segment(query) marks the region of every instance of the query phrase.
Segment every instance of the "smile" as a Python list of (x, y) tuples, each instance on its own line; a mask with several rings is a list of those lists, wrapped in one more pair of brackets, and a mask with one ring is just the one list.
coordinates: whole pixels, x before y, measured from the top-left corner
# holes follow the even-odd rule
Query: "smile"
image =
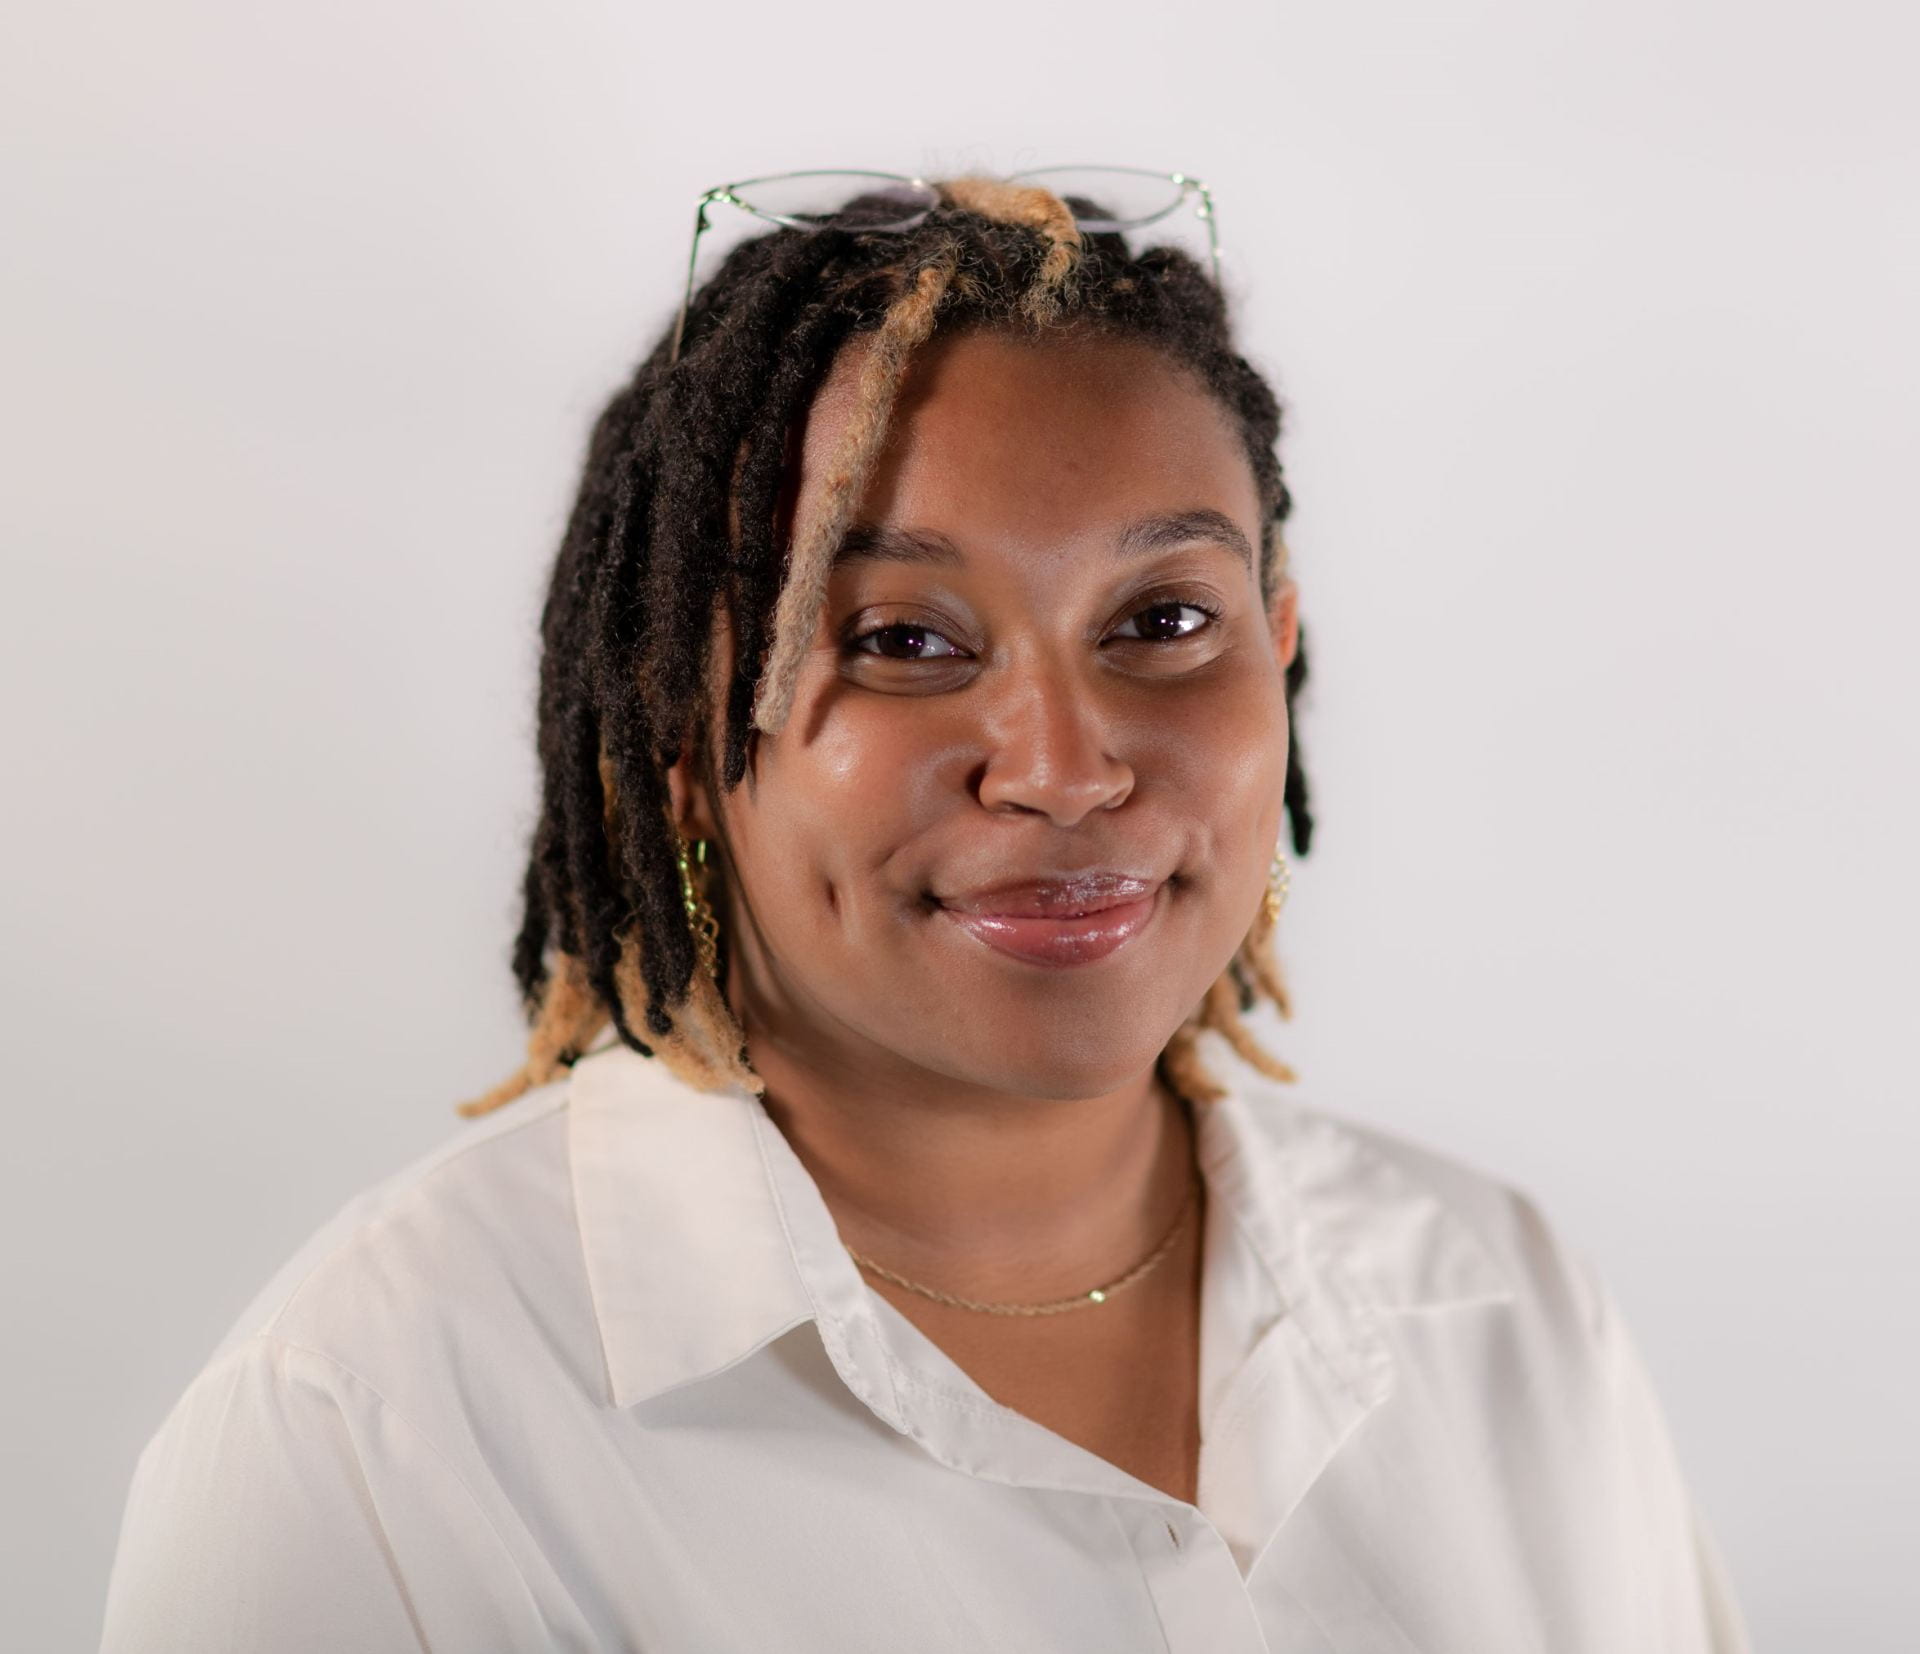
[(963, 911), (941, 905), (937, 911), (979, 941), (1000, 952), (1031, 963), (1053, 966), (1088, 964), (1112, 954), (1142, 932), (1152, 920), (1164, 883), (1143, 896), (1093, 911), (1076, 914), (1038, 915)]

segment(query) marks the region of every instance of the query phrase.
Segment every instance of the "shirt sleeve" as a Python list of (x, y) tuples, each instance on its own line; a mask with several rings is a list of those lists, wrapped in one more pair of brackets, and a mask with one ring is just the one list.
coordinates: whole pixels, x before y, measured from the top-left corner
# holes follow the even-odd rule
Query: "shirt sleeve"
[(456, 1474), (434, 1448), (358, 1377), (323, 1355), (261, 1334), (217, 1358), (195, 1380), (137, 1461), (107, 1596), (102, 1654), (342, 1654), (410, 1654), (548, 1648), (533, 1601), (505, 1545)]
[(1687, 1484), (1649, 1368), (1615, 1298), (1586, 1259), (1574, 1259), (1590, 1298), (1634, 1506), (1635, 1525), (1645, 1544), (1646, 1577), (1649, 1581), (1650, 1649), (1705, 1649), (1710, 1654), (1751, 1654), (1751, 1646), (1726, 1565)]

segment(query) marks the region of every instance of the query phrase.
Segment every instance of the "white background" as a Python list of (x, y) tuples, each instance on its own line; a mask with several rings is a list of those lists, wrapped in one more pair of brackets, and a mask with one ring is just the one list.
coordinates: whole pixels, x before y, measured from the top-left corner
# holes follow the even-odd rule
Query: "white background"
[(721, 179), (804, 165), (936, 170), (1104, 161), (1192, 169), (1215, 187), (1250, 353), (1280, 381), (1315, 686), (1302, 726), (1323, 836), (1297, 874), (1283, 943), (1299, 1013), (1273, 1040), (1303, 1069), (1305, 1097), (1415, 1136), (1527, 1188), (1615, 1287), (1655, 1374), (1686, 1467), (1762, 1647), (1910, 1648), (1916, 1232), (1914, 507), (1916, 300), (1920, 279), (1913, 24), (1855, 5), (1463, 3), (715, 7), (356, 0), (322, 6), (79, 4), (17, 8), (0, 39), (4, 231), (5, 858), (4, 1523), (13, 1647), (91, 1645), (133, 1456), (254, 1288), (343, 1199), (460, 1128), (450, 1107), (515, 1066), (522, 1040), (505, 960), (535, 798), (531, 718), (536, 612), (593, 413), (671, 313), (695, 194)]

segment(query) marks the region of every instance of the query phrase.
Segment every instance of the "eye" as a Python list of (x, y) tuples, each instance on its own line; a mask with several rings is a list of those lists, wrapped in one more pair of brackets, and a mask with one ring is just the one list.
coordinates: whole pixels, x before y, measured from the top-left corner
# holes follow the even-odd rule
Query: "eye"
[[(1191, 601), (1162, 600), (1135, 612), (1115, 635), (1134, 641), (1173, 642), (1195, 635), (1219, 619), (1219, 611), (1209, 605)], [(1124, 629), (1138, 621), (1143, 622), (1143, 630), (1131, 633)], [(1183, 611), (1188, 615), (1197, 615), (1200, 619), (1183, 622), (1180, 617)]]
[[(897, 621), (871, 627), (846, 639), (846, 652), (892, 661), (912, 662), (967, 658), (964, 651), (933, 627), (910, 621)], [(1212, 604), (1192, 599), (1162, 599), (1135, 611), (1112, 636), (1127, 642), (1172, 643), (1188, 639), (1208, 629), (1221, 618), (1221, 611)]]
[[(909, 622), (894, 622), (870, 629), (848, 639), (848, 650), (895, 660), (919, 660), (953, 658), (959, 653), (943, 635), (929, 627)], [(946, 645), (945, 650), (922, 651), (935, 643)], [(897, 645), (897, 649), (883, 646), (874, 639)]]

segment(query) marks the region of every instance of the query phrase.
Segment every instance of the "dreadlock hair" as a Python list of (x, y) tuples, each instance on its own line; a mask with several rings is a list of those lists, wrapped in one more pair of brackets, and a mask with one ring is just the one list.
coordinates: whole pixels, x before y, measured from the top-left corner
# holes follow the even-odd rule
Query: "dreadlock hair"
[[(1222, 294), (1194, 259), (1169, 246), (1132, 253), (1118, 233), (1083, 233), (1069, 203), (1041, 188), (966, 177), (939, 185), (939, 204), (910, 230), (780, 229), (739, 244), (689, 304), (679, 358), (665, 334), (598, 418), (543, 609), (537, 736), (544, 794), (523, 883), (524, 916), (511, 959), (532, 1033), (520, 1070), (458, 1111), (476, 1117), (557, 1076), (604, 1027), (700, 1089), (765, 1089), (749, 1064), (744, 1033), (723, 996), (726, 937), (703, 967), (695, 904), (685, 893), (667, 773), (691, 738), (700, 774), (731, 792), (746, 775), (752, 738), (784, 726), (822, 604), (833, 556), (865, 491), (913, 352), (935, 334), (990, 327), (1035, 335), (1066, 322), (1149, 343), (1196, 374), (1238, 424), (1263, 504), (1259, 585), (1267, 599), (1286, 570), (1282, 526), (1292, 505), (1275, 452), (1281, 410), (1265, 379), (1233, 348)], [(1255, 1041), (1241, 1019), (1262, 997), (1292, 1017), (1264, 907), (1228, 966), (1171, 1038), (1158, 1061), (1162, 1079), (1185, 1098), (1209, 1102), (1224, 1094), (1202, 1065), (1198, 1035), (1213, 1029), (1252, 1067), (1284, 1081), (1296, 1076)], [(775, 540), (790, 437), (843, 346), (870, 333), (854, 410), (829, 469), (821, 507), (786, 549)], [(1283, 797), (1293, 848), (1307, 854), (1313, 825), (1297, 741), (1291, 743)], [(708, 707), (716, 620), (731, 630), (733, 658), (718, 743), (710, 740)], [(1303, 636), (1284, 677), (1289, 720), (1308, 671)]]

